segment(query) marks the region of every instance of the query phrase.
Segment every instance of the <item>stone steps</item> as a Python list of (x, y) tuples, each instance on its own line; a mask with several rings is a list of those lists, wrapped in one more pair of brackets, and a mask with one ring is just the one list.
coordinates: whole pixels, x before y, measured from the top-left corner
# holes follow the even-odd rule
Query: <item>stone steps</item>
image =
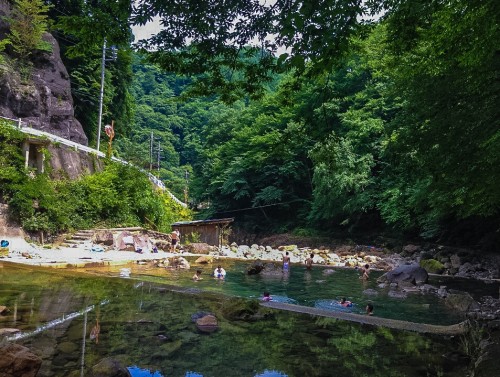
[(79, 230), (74, 233), (66, 235), (64, 242), (59, 246), (66, 247), (72, 247), (84, 244), (89, 241), (91, 241), (94, 234), (94, 230)]
[(89, 240), (92, 236), (91, 234), (87, 234), (83, 235), (76, 233), (78, 234), (74, 234), (71, 238), (73, 240)]
[(65, 243), (70, 244), (84, 244), (85, 242), (85, 240), (77, 240), (71, 239), (67, 239), (66, 238)]

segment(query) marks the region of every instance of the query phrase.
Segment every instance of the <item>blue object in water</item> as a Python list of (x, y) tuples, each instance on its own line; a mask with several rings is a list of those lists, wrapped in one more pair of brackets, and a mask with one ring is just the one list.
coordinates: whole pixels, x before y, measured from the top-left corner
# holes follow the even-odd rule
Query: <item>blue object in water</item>
[(5, 240), (1, 240), (0, 243), (0, 247), (8, 247), (9, 245), (9, 241)]
[(203, 375), (196, 372), (188, 371), (187, 373), (186, 371), (185, 377), (203, 377)]
[(285, 373), (278, 371), (273, 370), (269, 371), (270, 370), (264, 370), (264, 372), (259, 374), (255, 375), (255, 377), (288, 377)]
[(143, 369), (136, 366), (132, 366), (127, 368), (130, 373), (132, 377), (163, 377), (163, 375), (158, 371), (152, 372), (149, 370)]

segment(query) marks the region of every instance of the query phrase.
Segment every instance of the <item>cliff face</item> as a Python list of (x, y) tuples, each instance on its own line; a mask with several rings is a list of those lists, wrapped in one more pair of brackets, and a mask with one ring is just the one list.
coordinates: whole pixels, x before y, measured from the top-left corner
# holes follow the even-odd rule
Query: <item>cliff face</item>
[[(60, 51), (58, 43), (51, 34), (46, 33), (43, 39), (52, 45), (52, 53), (39, 53), (33, 60), (33, 67), (28, 78), (23, 80), (14, 67), (13, 60), (7, 59), (6, 63), (0, 66), (0, 116), (19, 119), (29, 124), (34, 128), (57, 135), (84, 145), (88, 145), (88, 140), (79, 121), (74, 116), (74, 110), (69, 77), (68, 73), (60, 57)], [(10, 13), (8, 3), (4, 0), (0, 0), (0, 40), (6, 37), (9, 32), (8, 24), (2, 19)]]

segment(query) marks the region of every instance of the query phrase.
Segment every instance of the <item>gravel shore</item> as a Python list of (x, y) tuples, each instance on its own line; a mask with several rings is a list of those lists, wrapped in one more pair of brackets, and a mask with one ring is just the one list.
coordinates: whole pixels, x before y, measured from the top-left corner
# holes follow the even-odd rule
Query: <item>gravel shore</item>
[(169, 253), (160, 251), (157, 253), (145, 253), (141, 254), (137, 252), (109, 250), (101, 252), (91, 251), (93, 244), (89, 242), (85, 243), (78, 247), (58, 247), (50, 248), (26, 242), (23, 238), (9, 238), (9, 255), (0, 260), (10, 262), (30, 265), (54, 267), (67, 267), (69, 264), (72, 267), (84, 267), (90, 264), (103, 264), (107, 265), (111, 264), (115, 265), (124, 264), (141, 260), (149, 260), (166, 258), (178, 255), (178, 253)]

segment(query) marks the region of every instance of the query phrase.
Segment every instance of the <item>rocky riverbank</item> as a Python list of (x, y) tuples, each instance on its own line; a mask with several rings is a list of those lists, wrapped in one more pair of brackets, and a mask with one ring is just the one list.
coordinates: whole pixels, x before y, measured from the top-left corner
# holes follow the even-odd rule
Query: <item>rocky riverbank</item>
[[(367, 264), (371, 270), (390, 271), (405, 265), (420, 266), (431, 274), (468, 279), (476, 279), (498, 285), (499, 271), (499, 257), (492, 255), (479, 255), (470, 250), (453, 248), (437, 245), (424, 246), (409, 244), (401, 248), (399, 253), (384, 247), (339, 244), (327, 247), (321, 246), (314, 248), (295, 245), (239, 245), (235, 243), (220, 247), (211, 246), (201, 243), (192, 243), (184, 245), (174, 253), (168, 252), (170, 244), (165, 237), (154, 232), (150, 234), (143, 232), (138, 236), (131, 236), (123, 237), (123, 232), (104, 232), (97, 237), (72, 247), (49, 245), (43, 247), (30, 243), (19, 237), (10, 238), (9, 252), (2, 260), (25, 264), (58, 267), (81, 267), (131, 263), (151, 263), (159, 267), (190, 268), (189, 263), (184, 257), (200, 257), (197, 263), (212, 263), (226, 259), (232, 259), (273, 263), (277, 265), (282, 262), (284, 254), (288, 253), (292, 265), (304, 265), (307, 258), (312, 257), (313, 265), (336, 268), (362, 268)], [(470, 295), (449, 289), (445, 285), (433, 286), (426, 284), (417, 284), (411, 280), (403, 282), (380, 283), (379, 290), (387, 290), (389, 296), (402, 298), (414, 292), (433, 293), (448, 301), (451, 306), (467, 314), (469, 318), (499, 322), (496, 326), (500, 327), (500, 304), (499, 296), (489, 295), (474, 299)], [(124, 242), (128, 237), (135, 243), (139, 239), (143, 248), (140, 253), (132, 251), (135, 247)]]

